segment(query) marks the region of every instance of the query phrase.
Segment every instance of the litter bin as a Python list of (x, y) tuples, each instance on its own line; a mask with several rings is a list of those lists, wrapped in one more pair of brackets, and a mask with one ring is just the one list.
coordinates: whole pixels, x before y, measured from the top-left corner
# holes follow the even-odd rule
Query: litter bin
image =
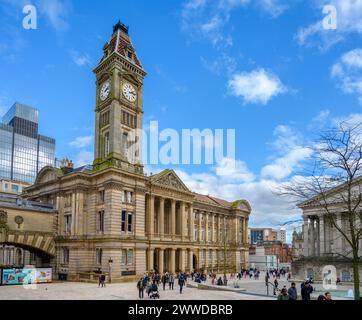
[(62, 281), (67, 281), (67, 274), (65, 273), (59, 273), (58, 277), (59, 275), (59, 280)]

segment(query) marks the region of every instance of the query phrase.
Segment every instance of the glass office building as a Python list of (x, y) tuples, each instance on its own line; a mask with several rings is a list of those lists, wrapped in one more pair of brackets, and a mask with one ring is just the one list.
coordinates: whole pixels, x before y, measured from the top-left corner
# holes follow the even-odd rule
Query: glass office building
[(38, 133), (38, 110), (16, 102), (4, 116), (0, 125), (0, 179), (6, 179), (29, 183), (34, 183), (37, 173), (44, 167), (48, 165), (55, 166), (55, 139), (43, 136)]

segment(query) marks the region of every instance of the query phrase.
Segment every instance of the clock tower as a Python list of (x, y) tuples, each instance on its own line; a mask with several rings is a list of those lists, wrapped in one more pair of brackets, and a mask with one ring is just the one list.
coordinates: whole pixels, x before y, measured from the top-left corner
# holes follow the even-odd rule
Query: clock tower
[(95, 153), (94, 168), (96, 171), (112, 166), (128, 170), (137, 173), (143, 173), (143, 167), (141, 161), (141, 140), (142, 136), (139, 133), (142, 128), (143, 108), (143, 82), (146, 74), (137, 56), (129, 35), (129, 29), (119, 21), (113, 28), (113, 33), (109, 42), (106, 43), (103, 48), (103, 56), (97, 67), (93, 70), (96, 76), (96, 106)]

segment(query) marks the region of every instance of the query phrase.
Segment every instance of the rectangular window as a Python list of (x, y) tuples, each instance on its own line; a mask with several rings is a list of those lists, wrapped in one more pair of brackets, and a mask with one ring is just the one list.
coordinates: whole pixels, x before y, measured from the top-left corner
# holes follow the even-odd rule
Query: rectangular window
[(132, 223), (133, 225), (132, 217), (132, 213), (128, 213), (128, 231), (130, 234), (133, 230)]
[(132, 203), (133, 201), (133, 192), (129, 192), (131, 191), (127, 192), (127, 203)]
[(19, 191), (19, 186), (15, 184), (12, 184), (12, 192), (14, 193), (18, 193)]
[(197, 241), (198, 237), (198, 228), (196, 223), (194, 226), (194, 241)]
[(66, 247), (64, 247), (63, 250), (63, 264), (69, 264), (69, 249)]
[(125, 203), (126, 201), (126, 192), (125, 190), (122, 194), (122, 203)]
[(99, 211), (97, 217), (97, 232), (104, 232), (104, 211)]
[(201, 241), (204, 241), (205, 233), (204, 227), (202, 225), (201, 234)]
[(133, 265), (133, 250), (128, 250), (127, 253), (127, 265)]
[(96, 263), (97, 265), (101, 265), (102, 264), (102, 260), (103, 250), (101, 248), (97, 248), (96, 251)]
[(65, 230), (64, 230), (66, 234), (70, 234), (71, 232), (72, 216), (73, 215), (66, 215), (64, 216)]
[(121, 230), (122, 232), (126, 232), (126, 221), (127, 215), (125, 210), (122, 211), (121, 222)]
[(121, 262), (122, 265), (126, 265), (127, 263), (127, 251), (126, 249), (122, 249), (122, 253)]

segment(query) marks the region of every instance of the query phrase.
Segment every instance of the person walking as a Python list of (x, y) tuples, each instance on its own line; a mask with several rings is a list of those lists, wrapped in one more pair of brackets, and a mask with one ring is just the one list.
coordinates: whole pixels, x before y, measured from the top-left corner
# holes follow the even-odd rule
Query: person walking
[(172, 273), (169, 275), (169, 290), (174, 290), (174, 277)]
[(297, 293), (296, 284), (294, 282), (290, 285), (292, 286), (288, 289), (289, 300), (293, 300), (296, 301), (298, 296)]
[(143, 278), (139, 278), (141, 279), (137, 282), (137, 287), (139, 294), (139, 299), (143, 299), (144, 297), (144, 290), (145, 288)]
[(275, 296), (278, 289), (278, 284), (279, 286), (277, 279), (275, 279), (274, 282), (274, 291), (273, 293)]
[(161, 278), (161, 280), (163, 287), (164, 292), (165, 290), (166, 285), (167, 281), (167, 277), (166, 274), (163, 274)]
[(179, 276), (178, 282), (180, 289), (180, 294), (182, 294), (183, 287), (185, 283), (185, 280), (183, 275), (181, 273)]

